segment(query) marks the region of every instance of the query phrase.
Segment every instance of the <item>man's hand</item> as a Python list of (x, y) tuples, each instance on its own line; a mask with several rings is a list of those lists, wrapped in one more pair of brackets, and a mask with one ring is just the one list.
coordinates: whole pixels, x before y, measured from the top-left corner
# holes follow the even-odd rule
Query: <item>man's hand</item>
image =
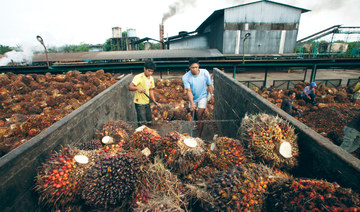
[(196, 110), (196, 105), (195, 104), (191, 104), (190, 109), (190, 111), (192, 111)]
[(145, 93), (146, 92), (145, 89), (143, 89), (139, 87), (137, 87), (137, 91), (140, 93)]
[(211, 96), (209, 102), (211, 104), (212, 104), (216, 101), (215, 100), (214, 96)]

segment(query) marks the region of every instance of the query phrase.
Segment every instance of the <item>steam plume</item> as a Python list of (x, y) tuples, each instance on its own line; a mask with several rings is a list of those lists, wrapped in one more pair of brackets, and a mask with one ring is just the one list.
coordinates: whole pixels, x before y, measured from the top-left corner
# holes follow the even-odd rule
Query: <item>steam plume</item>
[(195, 6), (196, 0), (180, 0), (176, 2), (169, 6), (169, 11), (163, 14), (162, 23), (163, 23), (168, 19), (173, 16), (184, 11), (184, 9), (188, 6)]
[(30, 64), (32, 63), (33, 53), (32, 48), (24, 46), (22, 46), (21, 49), (21, 51), (15, 51), (15, 50), (5, 53), (5, 57), (0, 58), (0, 66), (5, 66), (13, 62), (17, 64)]

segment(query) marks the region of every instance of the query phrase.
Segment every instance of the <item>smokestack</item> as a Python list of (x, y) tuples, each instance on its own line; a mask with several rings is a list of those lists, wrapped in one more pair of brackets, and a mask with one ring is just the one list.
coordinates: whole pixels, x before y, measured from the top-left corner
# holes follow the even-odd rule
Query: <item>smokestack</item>
[(164, 25), (162, 24), (160, 24), (160, 49), (164, 49), (164, 45), (163, 47), (164, 41)]

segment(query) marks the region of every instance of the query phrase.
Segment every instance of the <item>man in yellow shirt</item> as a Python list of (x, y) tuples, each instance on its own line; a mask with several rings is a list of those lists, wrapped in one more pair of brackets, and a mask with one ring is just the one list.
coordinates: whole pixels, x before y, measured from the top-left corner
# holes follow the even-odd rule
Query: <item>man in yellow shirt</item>
[(360, 78), (359, 76), (357, 84), (355, 86), (353, 92), (354, 90), (354, 94), (353, 96), (354, 102), (357, 102), (360, 97)]
[[(128, 88), (129, 91), (135, 91), (134, 101), (137, 114), (138, 125), (140, 126), (144, 124), (149, 124), (152, 120), (152, 115), (150, 105), (150, 101), (149, 96), (156, 105), (157, 103), (155, 99), (153, 90), (155, 87), (154, 78), (151, 76), (156, 68), (156, 65), (151, 61), (146, 61), (144, 65), (144, 73), (136, 75), (130, 84)], [(148, 96), (144, 95), (147, 94)]]

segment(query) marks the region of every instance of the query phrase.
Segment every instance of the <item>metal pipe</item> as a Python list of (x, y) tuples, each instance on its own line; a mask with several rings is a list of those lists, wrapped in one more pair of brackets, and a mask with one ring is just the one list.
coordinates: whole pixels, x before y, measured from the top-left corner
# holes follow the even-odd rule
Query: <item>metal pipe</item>
[(246, 33), (243, 40), (243, 64), (245, 64), (245, 58), (244, 60), (245, 56), (244, 57), (245, 54), (245, 40), (249, 37), (250, 37), (251, 34), (250, 33)]
[(48, 69), (50, 69), (49, 62), (48, 58), (47, 49), (41, 36), (37, 35), (36, 37), (38, 41), (42, 44), (45, 50), (45, 52), (47, 64)]

